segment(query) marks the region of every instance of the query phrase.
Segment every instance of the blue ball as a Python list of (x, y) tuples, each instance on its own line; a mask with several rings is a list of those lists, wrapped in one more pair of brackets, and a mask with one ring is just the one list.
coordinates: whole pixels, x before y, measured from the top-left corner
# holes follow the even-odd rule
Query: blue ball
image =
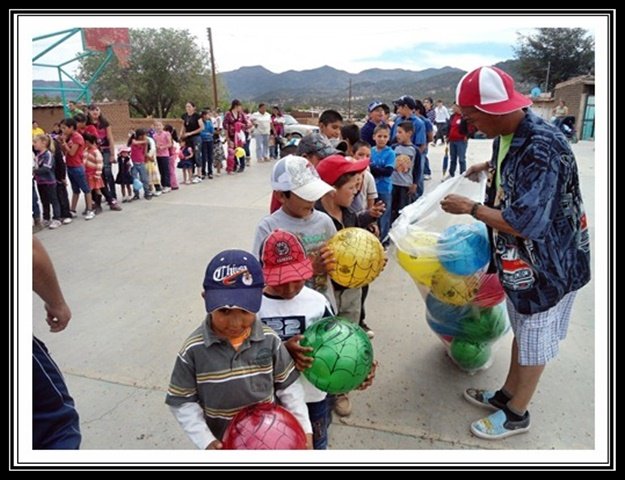
[(143, 186), (142, 182), (137, 178), (134, 178), (133, 181), (133, 190), (134, 188), (135, 192), (140, 192), (138, 191), (142, 190)]
[(468, 225), (464, 224), (452, 226), (443, 231), (438, 241), (438, 251), (439, 261), (447, 271), (457, 275), (472, 275), (482, 268), (487, 265), (490, 259), (490, 247), (486, 227), (483, 223), (478, 222)]
[(444, 335), (455, 336), (462, 332), (462, 319), (471, 314), (471, 308), (467, 305), (461, 306), (457, 306), (446, 303), (439, 300), (430, 293), (426, 299), (426, 319), (431, 329), (436, 333), (440, 335)]

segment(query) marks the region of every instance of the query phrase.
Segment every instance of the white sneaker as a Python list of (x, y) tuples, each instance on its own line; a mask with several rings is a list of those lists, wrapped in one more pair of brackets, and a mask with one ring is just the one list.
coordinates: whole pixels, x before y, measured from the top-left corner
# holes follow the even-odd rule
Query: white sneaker
[(165, 194), (171, 192), (171, 188), (169, 187), (165, 187), (162, 189), (162, 193)]
[(90, 220), (94, 218), (95, 218), (95, 212), (92, 210), (88, 210), (85, 215), (85, 220)]
[(198, 177), (194, 177), (191, 183), (196, 184), (200, 183), (201, 181), (202, 180)]
[(50, 229), (55, 229), (62, 225), (61, 221), (54, 219), (50, 222), (50, 223), (48, 227)]
[(162, 194), (162, 191), (159, 191), (157, 190), (153, 192), (153, 195), (158, 197), (159, 196)]
[(62, 224), (66, 225), (72, 223), (72, 218), (71, 218), (67, 217), (69, 218), (65, 218), (62, 220)]

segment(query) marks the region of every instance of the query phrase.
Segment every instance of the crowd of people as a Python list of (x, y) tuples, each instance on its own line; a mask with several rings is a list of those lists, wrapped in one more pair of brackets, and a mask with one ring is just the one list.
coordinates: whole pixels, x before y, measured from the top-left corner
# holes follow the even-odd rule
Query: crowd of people
[[(222, 174), (223, 169), (227, 175), (243, 172), (250, 163), (250, 144), (253, 137), (256, 142), (256, 157), (260, 162), (279, 158), (281, 144), (286, 142), (284, 134), (284, 117), (279, 107), (274, 106), (271, 116), (262, 103), (254, 114), (244, 111), (239, 100), (234, 100), (225, 115), (207, 108), (197, 112), (194, 102), (187, 102), (180, 133), (171, 125), (156, 119), (150, 128), (140, 128), (129, 132), (124, 144), (115, 144), (111, 126), (96, 104), (88, 105), (83, 112), (73, 100), (69, 104), (70, 116), (61, 120), (47, 134), (34, 120), (32, 126), (33, 148), (33, 189), (32, 212), (35, 231), (45, 228), (55, 229), (70, 223), (78, 216), (77, 207), (80, 194), (84, 195), (85, 208), (82, 214), (86, 220), (91, 220), (102, 211), (103, 197), (112, 211), (122, 211), (122, 204), (143, 198), (148, 200), (179, 189), (181, 185), (193, 185)], [(68, 193), (68, 186), (71, 187), (71, 201)]]
[[(451, 116), (440, 100), (434, 109), (432, 99), (422, 102), (406, 94), (393, 101), (396, 116), (392, 119), (387, 104), (372, 100), (364, 128), (345, 123), (337, 110), (325, 110), (319, 118), (319, 131), (284, 146), (272, 169), (270, 213), (258, 222), (251, 251), (227, 250), (218, 253), (207, 266), (202, 288), (207, 317), (185, 341), (176, 358), (165, 403), (198, 449), (220, 449), (227, 424), (246, 405), (277, 400), (293, 412), (306, 433), (310, 448), (327, 449), (331, 410), (342, 417), (351, 414), (351, 394), (327, 395), (306, 382), (298, 373), (310, 366), (309, 350), (298, 343), (305, 328), (325, 316), (336, 314), (360, 326), (370, 338), (376, 337), (365, 321), (366, 288), (345, 288), (329, 278), (336, 262), (325, 243), (341, 229), (351, 227), (369, 229), (387, 246), (389, 226), (403, 208), (424, 194), (424, 181), (430, 176), (427, 149), (448, 142), (452, 155), (448, 174), (465, 173), (466, 135), (473, 127), (496, 139), (492, 161), (470, 167), (469, 177), (486, 170), (491, 178), (485, 204), (455, 195), (448, 195), (440, 205), (449, 214), (470, 214), (490, 227), (493, 245), (492, 269), (500, 272), (515, 337), (509, 374), (500, 390), (469, 389), (464, 393), (468, 401), (496, 412), (471, 424), (474, 435), (493, 440), (528, 431), (530, 423), (528, 407), (546, 363), (557, 356), (559, 341), (565, 337), (575, 292), (590, 280), (588, 235), (574, 157), (561, 133), (528, 110), (531, 101), (514, 90), (514, 81), (498, 68), (484, 67), (462, 77)], [(222, 150), (222, 138), (228, 145), (227, 173), (244, 172), (249, 154), (248, 134), (256, 138), (256, 160), (269, 160), (269, 137), (280, 136), (280, 109), (269, 115), (263, 103), (249, 118), (235, 99), (221, 123), (207, 110), (197, 114), (193, 103), (187, 103), (181, 135), (157, 121), (152, 132), (135, 130), (116, 160), (120, 168), (115, 182), (110, 171), (113, 143), (110, 127), (94, 105), (88, 107), (88, 119), (77, 114), (62, 121), (57, 138), (37, 132), (33, 144), (37, 154), (36, 178), (44, 207), (53, 205), (53, 222), (75, 217), (79, 192), (85, 193), (86, 219), (92, 218), (103, 196), (112, 208), (118, 206), (115, 185), (122, 184), (123, 201), (129, 201), (131, 187), (136, 200), (142, 190), (146, 199), (175, 189), (176, 168), (183, 170), (184, 184), (198, 183), (213, 176), (212, 166), (223, 165), (215, 153)], [(513, 249), (535, 274), (522, 289), (502, 276), (502, 260)], [(65, 179), (55, 163), (52, 142), (64, 156), (73, 194), (68, 210), (58, 206)], [(289, 319), (301, 319), (297, 328), (279, 329)], [(375, 364), (361, 388), (370, 387), (376, 374)], [(479, 76), (491, 78), (481, 90), (476, 87)]]

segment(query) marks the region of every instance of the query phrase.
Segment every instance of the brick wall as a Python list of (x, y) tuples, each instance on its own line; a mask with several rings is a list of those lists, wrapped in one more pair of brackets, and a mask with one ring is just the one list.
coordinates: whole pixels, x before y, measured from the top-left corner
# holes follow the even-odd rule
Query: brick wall
[(581, 122), (583, 113), (581, 111), (582, 94), (584, 93), (584, 83), (578, 83), (561, 86), (556, 86), (554, 91), (555, 105), (558, 105), (559, 100), (564, 100), (566, 105), (568, 108), (569, 115), (572, 115), (576, 117), (576, 126), (578, 133), (580, 130)]
[[(103, 116), (110, 122), (116, 145), (117, 144), (125, 143), (130, 129), (134, 130), (138, 128), (150, 128), (155, 119), (151, 118), (131, 118), (129, 110), (128, 103), (124, 101), (117, 102), (97, 103), (101, 110)], [(47, 133), (51, 130), (54, 123), (58, 122), (64, 118), (63, 106), (59, 105), (55, 105), (33, 106), (33, 118)], [(165, 124), (172, 124), (179, 133), (182, 126), (182, 120), (178, 118), (169, 118), (160, 120)], [(80, 109), (86, 110), (83, 105)]]

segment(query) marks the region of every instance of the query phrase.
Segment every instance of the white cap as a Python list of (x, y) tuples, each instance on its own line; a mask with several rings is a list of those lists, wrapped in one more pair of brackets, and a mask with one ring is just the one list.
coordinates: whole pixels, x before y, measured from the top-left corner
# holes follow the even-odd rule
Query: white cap
[(307, 201), (316, 201), (329, 192), (334, 191), (333, 187), (321, 180), (313, 165), (303, 157), (292, 155), (288, 155), (277, 162), (273, 167), (271, 179), (272, 189), (276, 191), (290, 191), (299, 197)]

